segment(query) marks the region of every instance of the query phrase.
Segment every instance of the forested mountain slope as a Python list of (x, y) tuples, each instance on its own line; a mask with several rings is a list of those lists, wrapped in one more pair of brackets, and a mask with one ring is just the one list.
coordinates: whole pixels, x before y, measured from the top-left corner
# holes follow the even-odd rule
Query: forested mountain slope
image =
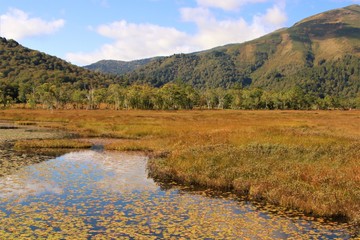
[(34, 50), (32, 50), (22, 46), (13, 40), (9, 40), (0, 37), (0, 104), (5, 105), (9, 102), (28, 102), (32, 99), (46, 96), (46, 93), (52, 92), (59, 98), (69, 98), (66, 94), (70, 94), (74, 89), (87, 90), (109, 85), (117, 80), (117, 77), (113, 75), (98, 73), (76, 66), (56, 57)]
[(139, 60), (129, 61), (107, 60), (102, 60), (92, 64), (83, 67), (90, 70), (106, 73), (117, 74), (125, 74), (135, 70), (147, 64), (153, 60), (157, 59), (155, 58), (149, 58), (147, 59), (143, 59)]
[(297, 85), (301, 86), (307, 90), (322, 95), (326, 94), (345, 97), (353, 97), (360, 91), (360, 5), (352, 5), (351, 6), (322, 13), (305, 19), (286, 29), (282, 29), (255, 40), (241, 44), (233, 44), (193, 54), (180, 54), (158, 59), (126, 75), (125, 79), (130, 83), (147, 83), (159, 87), (169, 82), (176, 81), (181, 81), (199, 88), (214, 88), (218, 87), (231, 88), (235, 86), (248, 87), (258, 87), (268, 90), (280, 91), (288, 89)]

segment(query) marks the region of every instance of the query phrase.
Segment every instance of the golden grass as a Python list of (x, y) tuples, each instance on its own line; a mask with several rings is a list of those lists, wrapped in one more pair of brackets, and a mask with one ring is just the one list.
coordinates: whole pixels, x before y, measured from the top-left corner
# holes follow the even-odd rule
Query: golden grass
[(181, 181), (190, 184), (197, 184), (216, 188), (233, 190), (252, 199), (259, 199), (290, 208), (295, 208), (314, 215), (331, 216), (343, 216), (355, 221), (360, 221), (360, 111), (354, 111), (183, 111), (113, 111), (109, 110), (87, 111), (70, 110), (66, 111), (20, 110), (0, 110), (0, 119), (35, 122), (40, 126), (49, 126), (76, 133), (83, 137), (109, 137), (121, 139), (104, 147), (124, 151), (142, 151), (151, 152), (154, 157), (149, 162), (149, 170), (151, 175), (157, 178)]
[(359, 159), (360, 151), (356, 143), (345, 147), (335, 146), (331, 149), (324, 147), (292, 147), (276, 144), (250, 144), (242, 146), (232, 146), (220, 144), (216, 146), (196, 147), (173, 154), (167, 159), (154, 159), (150, 161), (150, 169), (154, 177), (173, 179), (190, 184), (201, 185), (216, 188), (226, 188), (232, 190), (256, 200), (263, 200), (286, 207), (299, 209), (311, 214), (326, 216), (345, 216), (355, 219), (359, 215), (360, 188), (360, 178)]
[(26, 121), (19, 121), (15, 122), (16, 125), (20, 125), (29, 126), (36, 125), (36, 122)]
[(109, 150), (126, 151), (138, 151), (149, 152), (153, 152), (154, 149), (153, 148), (151, 142), (147, 141), (135, 140), (125, 140), (121, 142), (111, 143), (106, 145), (105, 148), (105, 149)]
[(15, 144), (15, 148), (18, 149), (39, 148), (72, 148), (76, 149), (83, 148), (89, 148), (93, 145), (91, 143), (78, 140), (66, 139), (46, 139), (42, 140), (34, 139), (32, 140), (21, 140), (16, 142)]

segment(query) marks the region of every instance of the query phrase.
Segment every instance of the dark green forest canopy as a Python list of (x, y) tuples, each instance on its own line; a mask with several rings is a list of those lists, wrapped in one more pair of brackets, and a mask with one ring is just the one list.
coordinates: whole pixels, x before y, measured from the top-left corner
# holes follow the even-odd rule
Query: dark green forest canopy
[(80, 81), (85, 81), (91, 78), (98, 84), (107, 84), (115, 79), (115, 77), (110, 75), (96, 73), (74, 65), (56, 57), (34, 50), (32, 50), (22, 46), (13, 40), (9, 40), (0, 37), (0, 56), (1, 78), (9, 78), (20, 75), (25, 77), (27, 74), (29, 79), (37, 78), (40, 83), (48, 82), (47, 79), (54, 75), (64, 82), (69, 82), (74, 83)]
[(46, 83), (58, 86), (69, 85), (69, 87), (81, 89), (87, 89), (93, 87), (106, 86), (117, 81), (117, 77), (113, 75), (98, 73), (87, 70), (69, 63), (61, 59), (38, 51), (32, 50), (22, 46), (13, 40), (8, 40), (4, 38), (0, 38), (0, 82), (2, 92), (7, 91), (13, 91), (12, 98), (18, 96), (20, 90), (29, 91), (34, 87), (36, 87)]
[(134, 71), (134, 70), (143, 66), (154, 60), (158, 58), (147, 58), (149, 59), (144, 59), (131, 61), (127, 62), (126, 61), (110, 60), (102, 60), (92, 64), (85, 66), (84, 67), (84, 68), (95, 71), (99, 72), (115, 74), (119, 74), (120, 75)]

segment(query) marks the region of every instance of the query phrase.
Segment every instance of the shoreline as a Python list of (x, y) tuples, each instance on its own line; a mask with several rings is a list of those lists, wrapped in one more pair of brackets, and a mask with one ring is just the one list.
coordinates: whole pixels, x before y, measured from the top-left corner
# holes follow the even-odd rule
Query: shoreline
[(43, 152), (38, 153), (35, 151), (27, 152), (14, 149), (15, 142), (19, 140), (37, 139), (58, 138), (63, 137), (63, 133), (47, 131), (41, 130), (43, 131), (39, 131), (39, 127), (31, 126), (22, 126), (16, 125), (10, 121), (1, 121), (0, 124), (0, 177), (8, 175), (23, 167), (38, 163), (45, 161), (54, 156), (53, 154), (47, 154)]

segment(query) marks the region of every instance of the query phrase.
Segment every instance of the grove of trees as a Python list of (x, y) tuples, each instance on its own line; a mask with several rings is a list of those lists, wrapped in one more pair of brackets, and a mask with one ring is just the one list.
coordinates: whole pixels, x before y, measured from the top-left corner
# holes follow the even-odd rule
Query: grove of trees
[(97, 109), (102, 108), (119, 110), (124, 109), (167, 110), (192, 109), (293, 109), (297, 110), (304, 109), (349, 109), (360, 108), (360, 94), (355, 98), (351, 99), (339, 98), (331, 96), (318, 96), (312, 93), (307, 93), (302, 87), (298, 86), (294, 87), (287, 91), (277, 92), (266, 91), (259, 88), (246, 89), (238, 88), (224, 89), (220, 88), (200, 90), (193, 88), (192, 86), (181, 83), (168, 83), (159, 88), (156, 88), (149, 85), (142, 85), (136, 84), (129, 86), (122, 86), (119, 84), (111, 84), (105, 87), (101, 87), (74, 88), (73, 84), (57, 82), (53, 83), (46, 83), (36, 86), (21, 85), (19, 86), (13, 86), (4, 82), (0, 82), (0, 103), (3, 108), (10, 107), (16, 104), (26, 108), (61, 109)]

